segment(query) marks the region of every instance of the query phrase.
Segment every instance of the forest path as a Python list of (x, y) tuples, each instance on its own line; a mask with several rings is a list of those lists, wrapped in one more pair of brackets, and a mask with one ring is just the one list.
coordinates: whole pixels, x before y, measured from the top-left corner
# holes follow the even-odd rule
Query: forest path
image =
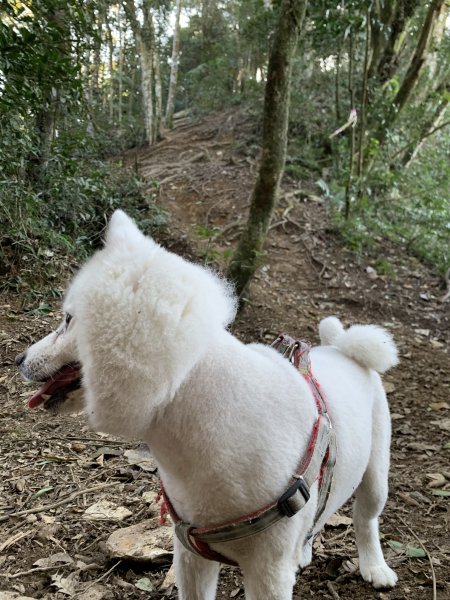
[[(360, 259), (344, 248), (331, 229), (327, 213), (327, 202), (313, 181), (299, 187), (286, 180), (268, 240), (265, 265), (253, 280), (249, 304), (234, 325), (234, 331), (242, 340), (270, 342), (281, 330), (316, 343), (318, 320), (335, 313), (347, 324), (358, 322), (381, 323), (390, 328), (400, 348), (401, 365), (385, 378), (393, 419), (391, 490), (381, 526), (386, 557), (399, 574), (399, 585), (390, 592), (376, 592), (355, 573), (355, 551), (350, 506), (343, 509), (340, 517), (315, 540), (315, 560), (298, 578), (295, 597), (356, 600), (427, 600), (433, 598), (429, 559), (407, 556), (423, 552), (417, 535), (432, 558), (437, 581), (437, 599), (450, 599), (448, 582), (449, 542), (450, 363), (448, 353), (450, 330), (450, 306), (437, 301), (443, 293), (438, 279), (413, 258), (387, 242), (380, 243), (377, 256)], [(33, 387), (19, 379), (13, 356), (54, 328), (60, 317), (59, 300), (25, 313), (17, 296), (1, 296), (0, 333), (0, 591), (11, 590), (34, 599), (55, 600), (71, 597), (81, 600), (133, 600), (164, 597), (176, 599), (176, 593), (160, 591), (170, 563), (166, 560), (149, 571), (130, 563), (110, 559), (105, 543), (112, 531), (158, 515), (159, 507), (153, 499), (159, 487), (157, 474), (137, 466), (126, 453), (134, 444), (92, 432), (80, 416), (52, 416), (25, 408)], [(223, 268), (245, 221), (257, 167), (259, 133), (252, 119), (242, 112), (232, 111), (196, 122), (184, 121), (154, 147), (129, 152), (124, 160), (148, 179), (148, 190), (171, 215), (170, 233), (160, 241), (181, 254)], [(100, 501), (130, 510), (125, 522), (119, 523), (112, 516), (105, 520), (87, 521), (85, 510)], [(218, 598), (243, 598), (242, 583), (238, 570), (224, 568)], [(71, 278), (70, 265), (61, 264), (61, 278)], [(380, 273), (375, 279), (365, 269), (375, 265)]]
[[(298, 185), (285, 180), (280, 200), (268, 238), (265, 264), (252, 282), (249, 305), (234, 325), (234, 332), (245, 341), (271, 342), (280, 331), (318, 343), (317, 324), (325, 316), (338, 315), (346, 325), (358, 322), (383, 324), (391, 330), (399, 346), (401, 365), (385, 378), (393, 419), (391, 492), (381, 526), (386, 554), (399, 573), (400, 582), (395, 590), (381, 594), (346, 572), (347, 560), (355, 556), (353, 533), (331, 527), (323, 536), (329, 540), (316, 542), (316, 561), (299, 577), (298, 592), (303, 597), (333, 594), (323, 577), (337, 577), (332, 589), (341, 597), (348, 599), (377, 598), (432, 598), (431, 571), (427, 559), (411, 558), (409, 547), (422, 549), (413, 535), (417, 534), (433, 559), (438, 585), (438, 598), (449, 598), (448, 569), (450, 554), (449, 527), (450, 449), (450, 359), (448, 353), (450, 338), (450, 306), (439, 301), (444, 291), (438, 278), (405, 250), (384, 240), (377, 240), (378, 251), (370, 257), (357, 257), (345, 248), (333, 233), (328, 216), (327, 201), (314, 183)], [(186, 243), (177, 249), (222, 269), (245, 221), (256, 172), (259, 136), (253, 121), (240, 111), (232, 111), (192, 123), (187, 120), (167, 134), (167, 138), (151, 149), (141, 152), (137, 158), (140, 173), (147, 178), (156, 177), (159, 181), (159, 203), (172, 215), (171, 237)], [(224, 588), (228, 592), (237, 586), (232, 575)]]

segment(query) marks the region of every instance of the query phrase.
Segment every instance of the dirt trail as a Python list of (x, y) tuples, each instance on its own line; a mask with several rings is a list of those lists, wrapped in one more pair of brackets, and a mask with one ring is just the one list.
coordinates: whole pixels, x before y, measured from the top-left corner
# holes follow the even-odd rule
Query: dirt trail
[[(436, 578), (438, 599), (450, 599), (449, 573), (450, 393), (450, 305), (438, 302), (443, 293), (439, 279), (405, 251), (380, 239), (378, 254), (360, 260), (344, 248), (335, 236), (328, 220), (327, 202), (313, 182), (299, 188), (286, 180), (268, 241), (266, 262), (253, 283), (249, 303), (233, 330), (243, 340), (269, 342), (282, 330), (317, 343), (317, 324), (323, 316), (337, 315), (347, 324), (357, 322), (380, 323), (390, 328), (400, 348), (401, 365), (386, 377), (393, 420), (391, 494), (381, 524), (385, 553), (399, 575), (399, 585), (392, 591), (376, 592), (354, 573), (356, 552), (352, 527), (348, 525), (349, 507), (339, 513), (343, 516), (316, 541), (314, 563), (299, 576), (295, 598), (396, 599), (433, 599), (432, 570)], [(30, 508), (44, 502), (54, 502), (78, 488), (120, 479), (120, 488), (102, 491), (101, 496), (131, 509), (133, 514), (126, 524), (137, 522), (154, 509), (141, 500), (142, 490), (157, 489), (156, 476), (129, 466), (122, 454), (130, 445), (92, 435), (81, 421), (69, 417), (49, 420), (24, 408), (22, 399), (30, 393), (15, 375), (12, 356), (54, 322), (54, 315), (26, 318), (18, 311), (16, 299), (3, 298), (0, 345), (6, 351), (0, 378), (4, 400), (0, 409), (3, 482), (0, 486), (0, 513)], [(170, 236), (162, 240), (172, 250), (223, 269), (245, 220), (256, 170), (258, 132), (253, 120), (243, 113), (234, 111), (197, 122), (183, 121), (160, 144), (125, 157), (149, 182), (149, 187), (171, 216)], [(80, 517), (93, 498), (81, 495), (65, 506), (45, 513), (0, 521), (0, 578), (0, 589), (15, 589), (34, 598), (68, 598), (51, 576), (55, 571), (10, 576), (30, 569), (36, 559), (63, 551), (93, 568), (77, 571), (78, 580), (92, 583), (114, 566), (106, 559), (103, 543), (115, 525), (99, 522), (89, 524)], [(140, 591), (134, 584), (144, 575), (129, 565), (119, 565), (99, 583), (107, 599), (158, 598), (161, 593)], [(223, 569), (218, 597), (243, 597), (242, 584), (238, 570)], [(156, 591), (167, 571), (167, 564), (147, 574)], [(66, 565), (60, 568), (65, 577), (75, 569)], [(422, 553), (425, 547), (429, 557), (409, 556)], [(381, 272), (366, 272), (372, 265)]]

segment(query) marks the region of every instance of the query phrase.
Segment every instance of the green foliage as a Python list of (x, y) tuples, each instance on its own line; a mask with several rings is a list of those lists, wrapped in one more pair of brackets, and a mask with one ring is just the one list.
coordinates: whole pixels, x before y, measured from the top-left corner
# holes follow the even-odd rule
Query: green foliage
[[(358, 254), (369, 252), (380, 246), (379, 240), (387, 237), (400, 245), (408, 253), (413, 254), (433, 265), (443, 272), (450, 266), (450, 204), (448, 200), (448, 182), (450, 178), (450, 166), (448, 159), (450, 152), (450, 135), (443, 135), (439, 145), (429, 143), (419, 158), (407, 170), (397, 171), (387, 169), (378, 171), (375, 189), (366, 189), (366, 194), (362, 198), (360, 208), (356, 207), (351, 218), (346, 221), (342, 216), (344, 197), (343, 189), (334, 189), (333, 198), (333, 217), (343, 239), (350, 248)], [(378, 272), (390, 275), (390, 271), (382, 258), (375, 266)]]
[[(165, 226), (167, 219), (165, 213), (156, 208), (140, 180), (122, 168), (119, 163), (66, 158), (61, 168), (49, 172), (43, 190), (38, 192), (26, 185), (21, 185), (16, 182), (3, 182), (0, 193), (0, 263), (2, 267), (2, 275), (8, 274), (4, 284), (16, 289), (57, 279), (61, 271), (67, 267), (67, 256), (73, 257), (69, 261), (82, 261), (101, 243), (101, 236), (107, 221), (114, 209), (123, 208), (139, 222), (141, 228), (152, 235)], [(58, 292), (50, 290), (50, 294)]]
[(181, 30), (181, 46), (180, 77), (179, 94), (181, 101), (177, 108), (191, 107), (200, 112), (216, 110), (245, 101), (253, 102), (255, 98), (262, 98), (264, 87), (261, 77), (266, 70), (269, 46), (267, 42), (271, 35), (276, 17), (276, 10), (267, 9), (262, 0), (250, 0), (246, 2), (237, 2), (209, 3), (209, 12), (203, 15), (193, 14), (190, 19), (188, 27)]

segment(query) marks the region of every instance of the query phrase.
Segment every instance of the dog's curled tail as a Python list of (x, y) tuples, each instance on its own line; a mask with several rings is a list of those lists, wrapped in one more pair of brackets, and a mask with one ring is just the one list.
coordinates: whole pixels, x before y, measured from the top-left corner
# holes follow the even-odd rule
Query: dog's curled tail
[(328, 317), (320, 322), (319, 331), (322, 345), (332, 345), (336, 347), (349, 357), (362, 366), (383, 373), (398, 364), (398, 352), (394, 341), (390, 333), (383, 328), (375, 325), (354, 325), (345, 331), (341, 322), (335, 317)]

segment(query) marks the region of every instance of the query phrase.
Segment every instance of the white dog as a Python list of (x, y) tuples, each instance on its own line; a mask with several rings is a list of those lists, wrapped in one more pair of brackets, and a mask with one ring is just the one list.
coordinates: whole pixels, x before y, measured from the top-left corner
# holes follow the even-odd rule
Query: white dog
[[(238, 564), (243, 571), (247, 600), (290, 600), (297, 570), (310, 562), (313, 537), (330, 517), (355, 493), (354, 521), (361, 575), (377, 588), (394, 586), (398, 578), (385, 562), (379, 540), (378, 519), (386, 501), (388, 486), (390, 419), (385, 395), (379, 374), (397, 363), (397, 350), (388, 332), (374, 326), (354, 326), (345, 332), (336, 317), (323, 320), (319, 328), (323, 345), (311, 350), (312, 371), (326, 397), (338, 449), (331, 487), (323, 513), (315, 519), (322, 473), (316, 472), (306, 493), (298, 484), (288, 501), (302, 499), (290, 518), (282, 511), (280, 499), (299, 477), (298, 466), (314, 445), (311, 436), (317, 420), (317, 408), (309, 384), (296, 368), (274, 349), (256, 344), (244, 345), (225, 329), (235, 315), (235, 301), (229, 287), (206, 269), (183, 260), (144, 236), (124, 213), (117, 210), (111, 219), (104, 246), (81, 270), (68, 290), (64, 305), (65, 319), (60, 327), (16, 358), (23, 377), (33, 381), (47, 381), (28, 403), (33, 407), (43, 403), (55, 411), (80, 408), (78, 389), (81, 369), (84, 410), (93, 429), (147, 441), (157, 462), (169, 507), (181, 526), (175, 539), (174, 559), (179, 597), (185, 600), (212, 600), (215, 596), (220, 564), (191, 552), (195, 532), (234, 529), (246, 533), (239, 538), (206, 537), (208, 553)], [(247, 523), (256, 522), (267, 507), (279, 512), (276, 521), (257, 533)]]

